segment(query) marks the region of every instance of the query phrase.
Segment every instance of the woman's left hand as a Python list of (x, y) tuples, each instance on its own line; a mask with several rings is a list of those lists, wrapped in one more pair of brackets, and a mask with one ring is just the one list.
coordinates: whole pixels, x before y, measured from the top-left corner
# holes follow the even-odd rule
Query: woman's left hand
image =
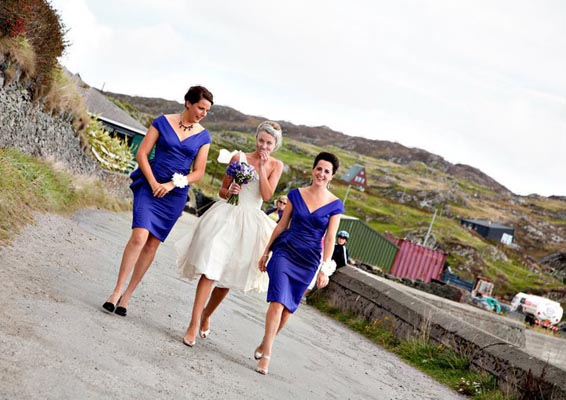
[(329, 277), (323, 273), (321, 272), (319, 272), (317, 278), (317, 282), (316, 284), (317, 288), (323, 288), (327, 286), (329, 282)]

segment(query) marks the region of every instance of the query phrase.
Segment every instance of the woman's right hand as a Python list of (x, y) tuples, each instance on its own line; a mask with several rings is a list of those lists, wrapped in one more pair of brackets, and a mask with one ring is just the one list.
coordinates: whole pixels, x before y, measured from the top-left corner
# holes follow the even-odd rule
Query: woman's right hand
[(228, 188), (228, 194), (230, 195), (234, 195), (239, 193), (241, 189), (241, 186), (237, 184), (237, 183), (233, 181)]
[(317, 278), (317, 284), (316, 282), (317, 288), (321, 289), (327, 286), (329, 282), (329, 277), (322, 272), (319, 272)]
[(266, 272), (266, 266), (269, 255), (262, 255), (258, 263), (258, 267), (261, 272)]
[(152, 192), (154, 197), (162, 198), (174, 188), (174, 184), (171, 182), (167, 182), (162, 184), (158, 183), (157, 183), (153, 186), (152, 187)]

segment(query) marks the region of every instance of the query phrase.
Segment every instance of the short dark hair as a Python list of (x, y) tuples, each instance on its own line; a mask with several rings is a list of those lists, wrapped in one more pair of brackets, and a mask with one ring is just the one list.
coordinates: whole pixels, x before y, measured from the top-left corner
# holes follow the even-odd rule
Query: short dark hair
[(197, 103), (202, 99), (208, 100), (212, 106), (213, 102), (213, 94), (209, 90), (202, 86), (191, 86), (185, 95), (184, 99), (191, 104)]
[(331, 153), (327, 152), (320, 152), (316, 157), (313, 164), (313, 169), (315, 168), (319, 161), (323, 160), (324, 161), (330, 162), (332, 164), (333, 168), (332, 174), (334, 175), (337, 171), (339, 167), (339, 160), (337, 156)]

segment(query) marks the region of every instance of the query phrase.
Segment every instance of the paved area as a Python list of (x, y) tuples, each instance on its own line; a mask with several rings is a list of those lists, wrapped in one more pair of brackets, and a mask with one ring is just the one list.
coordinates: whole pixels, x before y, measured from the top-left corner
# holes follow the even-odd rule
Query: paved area
[(462, 397), (402, 362), (398, 358), (308, 306), (300, 307), (276, 342), (269, 375), (262, 376), (254, 372), (253, 350), (261, 339), (266, 305), (263, 294), (231, 293), (212, 322), (211, 336), (191, 349), (180, 342), (188, 320), (196, 284), (177, 279), (173, 243), (183, 232), (188, 216), (183, 216), (168, 240), (160, 249), (154, 264), (131, 301), (126, 319), (104, 311), (100, 308), (113, 287), (122, 251), (129, 234), (130, 214), (88, 210), (70, 216), (38, 215), (36, 224), (25, 229), (10, 246), (0, 249), (0, 399), (105, 399), (116, 398), (280, 399), (457, 399)]

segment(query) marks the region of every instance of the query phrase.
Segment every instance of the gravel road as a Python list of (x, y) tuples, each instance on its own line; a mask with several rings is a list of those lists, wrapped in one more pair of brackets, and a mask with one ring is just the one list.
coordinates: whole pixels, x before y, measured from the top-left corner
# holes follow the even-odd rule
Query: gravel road
[(183, 281), (177, 277), (173, 244), (187, 226), (188, 215), (183, 215), (167, 242), (161, 246), (155, 261), (130, 303), (127, 318), (104, 312), (100, 307), (113, 288), (122, 251), (130, 232), (131, 214), (86, 210), (66, 217), (52, 214), (37, 215), (35, 224), (22, 231), (10, 246), (0, 249), (0, 398), (5, 399), (162, 399), (173, 398), (212, 399), (462, 399), (457, 393), (437, 383), (381, 348), (308, 306), (301, 306), (276, 342), (268, 376), (262, 376), (254, 372), (253, 350), (261, 339), (266, 305), (263, 294), (231, 293), (213, 318), (211, 335), (191, 349), (181, 343), (191, 307), (196, 284)]

